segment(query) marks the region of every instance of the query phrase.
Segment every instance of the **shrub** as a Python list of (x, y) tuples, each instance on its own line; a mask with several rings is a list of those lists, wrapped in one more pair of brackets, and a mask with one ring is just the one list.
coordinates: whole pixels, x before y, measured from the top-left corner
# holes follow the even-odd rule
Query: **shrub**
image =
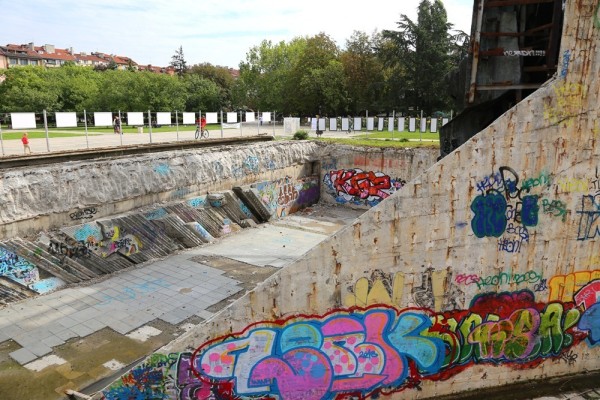
[(303, 130), (298, 130), (293, 136), (293, 140), (307, 140), (309, 136), (308, 132)]

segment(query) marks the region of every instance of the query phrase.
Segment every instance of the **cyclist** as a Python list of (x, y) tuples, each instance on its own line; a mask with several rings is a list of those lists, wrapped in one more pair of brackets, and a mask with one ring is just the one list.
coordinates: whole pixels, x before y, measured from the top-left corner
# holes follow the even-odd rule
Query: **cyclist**
[(206, 124), (207, 124), (205, 116), (202, 116), (197, 122), (197, 128), (195, 134), (195, 138), (198, 139), (199, 137), (208, 138), (208, 131), (206, 128)]

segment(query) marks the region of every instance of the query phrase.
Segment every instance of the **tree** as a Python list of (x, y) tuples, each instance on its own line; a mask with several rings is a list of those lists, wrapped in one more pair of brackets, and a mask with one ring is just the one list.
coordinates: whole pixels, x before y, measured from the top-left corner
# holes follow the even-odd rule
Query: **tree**
[(209, 63), (204, 63), (195, 65), (188, 69), (187, 75), (193, 74), (212, 82), (219, 88), (219, 101), (220, 107), (231, 108), (232, 104), (231, 98), (232, 90), (234, 83), (234, 79), (228, 67), (216, 66)]
[(187, 65), (184, 56), (182, 48), (182, 46), (179, 47), (179, 48), (172, 57), (172, 60), (170, 64), (174, 69), (178, 76), (183, 76), (187, 69)]
[(388, 67), (395, 68), (402, 66), (399, 70), (403, 75), (407, 105), (415, 106), (429, 114), (437, 110), (447, 108), (449, 103), (448, 90), (443, 78), (451, 70), (452, 66), (450, 54), (453, 47), (452, 37), (449, 32), (453, 24), (448, 23), (446, 11), (441, 0), (421, 0), (418, 9), (418, 15), (416, 23), (403, 14), (398, 24), (399, 31), (384, 31), (383, 36), (387, 41), (383, 54)]
[(283, 41), (274, 44), (270, 41), (264, 40), (261, 44), (250, 49), (246, 56), (246, 61), (240, 64), (240, 76), (235, 85), (235, 98), (238, 103), (255, 110), (275, 110), (280, 111), (287, 115), (294, 114), (298, 111), (293, 104), (292, 72), (304, 51), (307, 39), (298, 37), (287, 43)]
[(202, 77), (197, 74), (187, 74), (184, 79), (186, 93), (187, 93), (185, 109), (189, 111), (199, 111), (197, 110), (214, 111), (221, 108), (221, 90), (217, 84), (212, 81)]
[[(7, 69), (4, 73), (6, 77), (4, 83), (0, 87), (0, 111), (5, 112), (31, 111), (40, 112), (45, 109), (49, 111), (62, 111), (62, 104), (60, 100), (60, 89), (57, 80), (53, 78), (53, 69), (47, 69), (43, 67), (25, 66), (23, 67)], [(60, 67), (55, 70), (59, 71)]]
[(351, 37), (346, 43), (346, 49), (342, 54), (340, 58), (344, 71), (348, 93), (348, 111), (356, 115), (368, 109), (375, 111), (381, 111), (372, 109), (381, 100), (384, 83), (383, 66), (377, 55), (375, 49), (375, 45), (378, 35), (375, 33), (371, 39), (365, 32), (355, 31)]
[[(290, 73), (289, 93), (293, 93), (291, 105), (302, 115), (310, 115), (335, 113), (337, 109), (341, 108), (339, 102), (331, 103), (332, 93), (336, 91), (333, 86), (344, 85), (338, 78), (341, 64), (339, 64), (339, 49), (336, 43), (324, 32), (307, 39), (302, 53)], [(324, 78), (329, 76), (335, 79), (331, 81)], [(342, 100), (345, 104), (345, 96)]]

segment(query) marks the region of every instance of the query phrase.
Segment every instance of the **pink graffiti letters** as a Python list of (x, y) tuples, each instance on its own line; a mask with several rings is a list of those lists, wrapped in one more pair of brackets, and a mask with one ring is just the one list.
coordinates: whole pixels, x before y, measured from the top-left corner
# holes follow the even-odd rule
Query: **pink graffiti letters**
[(359, 392), (366, 394), (379, 385), (401, 386), (409, 374), (409, 359), (413, 361), (423, 373), (438, 372), (445, 355), (445, 345), (441, 339), (421, 335), (432, 324), (429, 316), (409, 311), (398, 314), (394, 309), (378, 308), (365, 311), (339, 312), (322, 320), (313, 318), (300, 322), (287, 321), (280, 327), (274, 328), (268, 323), (255, 325), (247, 334), (204, 346), (194, 355), (198, 360), (192, 364), (200, 367), (199, 375), (202, 379), (235, 381), (235, 392), (240, 395), (278, 394), (283, 399), (321, 399), (335, 393)]
[[(590, 346), (600, 346), (600, 279), (590, 281), (574, 294), (575, 302), (537, 303), (531, 290), (482, 294), (475, 297), (467, 309), (454, 309), (435, 314), (431, 310), (410, 308), (401, 310), (381, 305), (337, 310), (323, 316), (297, 315), (281, 321), (266, 321), (253, 324), (243, 331), (218, 338), (204, 344), (193, 353), (176, 353), (165, 356), (157, 354), (135, 368), (103, 393), (107, 400), (117, 400), (125, 398), (175, 398), (179, 400), (256, 398), (303, 399), (336, 399), (373, 397), (418, 387), (423, 380), (446, 380), (477, 363), (487, 363), (513, 365), (517, 368), (535, 367), (545, 358), (564, 359), (571, 363), (577, 362), (570, 348), (586, 340)], [(475, 276), (467, 276), (463, 282), (476, 283)]]

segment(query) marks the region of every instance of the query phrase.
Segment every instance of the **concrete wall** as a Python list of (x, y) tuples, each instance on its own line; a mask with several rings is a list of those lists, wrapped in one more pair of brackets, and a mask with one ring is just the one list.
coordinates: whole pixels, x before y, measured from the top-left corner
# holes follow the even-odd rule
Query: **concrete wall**
[[(0, 232), (0, 239), (34, 234), (40, 231), (78, 224), (86, 221), (115, 215), (158, 203), (189, 199), (201, 194), (230, 189), (235, 186), (286, 178), (296, 179), (319, 171), (312, 171), (314, 163), (325, 160), (324, 166), (338, 165), (378, 172), (406, 180), (430, 166), (435, 160), (435, 150), (376, 150), (372, 155), (358, 148), (329, 146), (310, 141), (281, 141), (239, 147), (225, 146), (207, 149), (173, 151), (139, 156), (116, 157), (91, 161), (81, 161), (0, 171)], [(356, 164), (354, 158), (364, 160)]]
[(408, 182), (420, 174), (435, 163), (438, 156), (438, 149), (426, 148), (407, 148), (402, 150), (381, 148), (359, 148), (348, 146), (330, 146), (324, 150), (324, 154), (320, 157), (320, 173), (322, 180), (321, 201), (327, 203), (335, 203), (357, 208), (363, 208), (367, 209), (376, 205), (400, 189)]
[(224, 397), (279, 396), (283, 399), (322, 399), (350, 393), (357, 397), (388, 395), (392, 398), (425, 398), (600, 369), (600, 272), (599, 185), (598, 106), (600, 63), (597, 0), (567, 1), (561, 54), (571, 54), (558, 76), (432, 168), (369, 211), (348, 228), (324, 242), (204, 324), (160, 350), (104, 392), (106, 399), (116, 399), (119, 394), (153, 393), (179, 399), (206, 398), (217, 392)]
[(187, 199), (199, 194), (229, 189), (235, 186), (287, 177), (295, 178), (311, 174), (311, 162), (318, 158), (320, 146), (314, 142), (272, 142), (264, 145), (251, 145), (239, 147), (224, 146), (216, 148), (155, 153), (142, 156), (130, 156), (90, 161), (55, 164), (33, 168), (17, 168), (0, 172), (0, 236), (4, 238), (36, 233), (41, 230), (73, 225), (92, 217), (96, 219), (126, 212), (157, 203)]

